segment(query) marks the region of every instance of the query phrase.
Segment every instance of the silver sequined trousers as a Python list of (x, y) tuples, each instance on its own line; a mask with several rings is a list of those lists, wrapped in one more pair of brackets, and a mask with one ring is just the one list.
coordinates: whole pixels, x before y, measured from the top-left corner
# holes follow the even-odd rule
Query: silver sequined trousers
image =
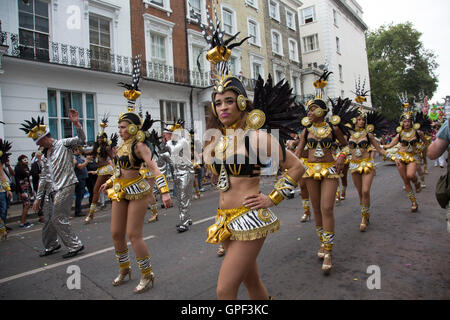
[(49, 250), (56, 247), (58, 244), (58, 236), (66, 247), (71, 251), (75, 251), (81, 247), (82, 243), (78, 236), (74, 233), (69, 221), (69, 217), (73, 201), (73, 197), (75, 189), (75, 184), (52, 193), (45, 197), (44, 212), (46, 221), (42, 231), (42, 238), (45, 249)]
[(182, 225), (182, 224), (186, 225), (191, 218), (189, 212), (192, 202), (194, 177), (196, 176), (189, 170), (184, 171), (180, 170), (174, 176), (173, 182), (175, 190), (177, 200), (177, 204), (179, 209), (179, 224)]

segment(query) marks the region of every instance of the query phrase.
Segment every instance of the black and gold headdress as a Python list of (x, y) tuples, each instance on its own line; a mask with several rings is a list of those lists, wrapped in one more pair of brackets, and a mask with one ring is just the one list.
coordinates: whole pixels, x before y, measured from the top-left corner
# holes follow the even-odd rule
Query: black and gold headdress
[(0, 140), (0, 160), (2, 164), (5, 164), (8, 160), (10, 155), (12, 154), (7, 151), (10, 151), (12, 147), (12, 145), (9, 141), (1, 139)]
[(400, 121), (407, 119), (413, 121), (414, 117), (414, 112), (412, 107), (410, 103), (409, 102), (407, 93), (406, 92), (404, 93), (398, 94), (398, 97), (402, 106), (402, 113)]
[(359, 116), (361, 116), (365, 118), (367, 117), (367, 113), (364, 109), (363, 103), (368, 101), (367, 100), (367, 96), (370, 91), (371, 90), (365, 90), (366, 79), (365, 78), (361, 87), (361, 79), (359, 78), (357, 83), (355, 80), (355, 92), (353, 92), (356, 96), (355, 101), (358, 105)]
[(214, 103), (215, 95), (218, 93), (222, 93), (228, 90), (232, 90), (238, 94), (237, 102), (238, 108), (242, 111), (246, 110), (248, 97), (245, 89), (241, 81), (236, 77), (232, 76), (228, 61), (231, 56), (231, 50), (243, 44), (249, 37), (245, 38), (239, 42), (232, 43), (240, 33), (240, 31), (226, 40), (224, 39), (225, 33), (224, 31), (220, 29), (220, 21), (219, 21), (214, 3), (213, 2), (215, 15), (216, 24), (215, 25), (207, 9), (208, 26), (204, 26), (200, 21), (199, 17), (195, 17), (193, 20), (198, 23), (202, 31), (202, 33), (208, 45), (209, 49), (206, 55), (206, 59), (212, 64), (216, 66), (215, 75), (216, 78), (212, 95), (212, 103), (211, 105), (213, 114), (217, 117)]
[(42, 117), (38, 116), (37, 119), (33, 118), (32, 117), (31, 121), (25, 120), (25, 123), (22, 123), (22, 128), (19, 128), (26, 133), (28, 137), (32, 138), (36, 143), (40, 141), (43, 137), (50, 133), (49, 129), (47, 127), (44, 123), (44, 117)]
[(128, 101), (127, 108), (128, 112), (119, 114), (118, 122), (125, 121), (129, 123), (127, 130), (131, 136), (135, 136), (137, 141), (144, 142), (150, 134), (148, 131), (154, 123), (158, 121), (152, 119), (150, 114), (147, 111), (143, 121), (142, 113), (136, 113), (136, 101), (141, 95), (138, 85), (141, 77), (141, 60), (139, 55), (134, 60), (133, 65), (132, 84), (127, 84), (120, 81), (119, 85), (128, 90), (124, 91), (124, 96)]
[(307, 102), (306, 106), (307, 110), (314, 106), (318, 107), (314, 112), (317, 117), (321, 117), (325, 115), (329, 112), (329, 109), (326, 102), (323, 100), (324, 90), (328, 83), (328, 78), (333, 73), (325, 69), (323, 73), (319, 79), (313, 82), (315, 89), (315, 98)]

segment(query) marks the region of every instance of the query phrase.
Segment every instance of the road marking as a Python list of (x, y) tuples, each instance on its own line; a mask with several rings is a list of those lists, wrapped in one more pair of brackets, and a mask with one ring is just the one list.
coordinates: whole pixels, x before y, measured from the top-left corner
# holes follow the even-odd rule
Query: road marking
[[(22, 273), (12, 276), (6, 278), (0, 279), (0, 284), (8, 282), (14, 280), (41, 272), (49, 270), (65, 265), (69, 264), (97, 255), (110, 251), (114, 250), (114, 247), (115, 246), (100, 250), (71, 259), (62, 262), (39, 268)], [(153, 235), (149, 236), (142, 239), (145, 241), (156, 237)], [(130, 241), (129, 243), (128, 241), (127, 245), (131, 245)]]
[(209, 217), (195, 222), (192, 224), (194, 225), (200, 224), (207, 221), (212, 220), (216, 218), (216, 216), (211, 216), (213, 217)]

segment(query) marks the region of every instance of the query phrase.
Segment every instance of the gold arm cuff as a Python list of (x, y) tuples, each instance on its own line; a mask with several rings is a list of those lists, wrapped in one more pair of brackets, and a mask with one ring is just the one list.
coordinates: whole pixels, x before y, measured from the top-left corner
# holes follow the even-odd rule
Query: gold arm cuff
[(113, 185), (113, 180), (112, 179), (108, 179), (106, 182), (106, 183), (108, 187), (112, 187)]
[[(157, 186), (159, 189), (161, 194), (169, 193), (169, 189), (168, 184), (166, 178), (164, 174), (161, 174), (155, 177), (155, 181), (157, 182)], [(163, 177), (163, 182), (158, 183), (161, 177), (162, 179)]]
[(2, 188), (6, 191), (11, 191), (10, 184), (6, 181), (1, 183)]
[(268, 196), (271, 200), (276, 206), (281, 203), (284, 199), (283, 195), (282, 194), (277, 191), (279, 190), (274, 189)]
[(284, 175), (285, 178), (291, 182), (294, 186), (296, 189), (298, 186), (298, 182), (296, 181), (285, 172)]

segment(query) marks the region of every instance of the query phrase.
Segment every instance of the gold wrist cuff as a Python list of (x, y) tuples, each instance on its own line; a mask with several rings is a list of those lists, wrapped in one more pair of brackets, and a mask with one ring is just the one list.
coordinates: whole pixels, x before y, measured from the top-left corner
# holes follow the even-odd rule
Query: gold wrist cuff
[(2, 187), (5, 191), (11, 191), (10, 185), (9, 183), (5, 181), (4, 183), (3, 181), (1, 185)]
[(280, 204), (284, 199), (283, 195), (282, 194), (277, 191), (279, 190), (274, 189), (269, 195), (268, 197), (270, 198), (272, 202), (276, 205)]
[(108, 187), (112, 187), (113, 185), (113, 180), (112, 179), (108, 179), (106, 182), (106, 183)]
[(169, 193), (169, 189), (168, 184), (166, 178), (164, 174), (162, 174), (157, 176), (156, 175), (155, 179), (157, 186), (159, 189), (161, 194)]

